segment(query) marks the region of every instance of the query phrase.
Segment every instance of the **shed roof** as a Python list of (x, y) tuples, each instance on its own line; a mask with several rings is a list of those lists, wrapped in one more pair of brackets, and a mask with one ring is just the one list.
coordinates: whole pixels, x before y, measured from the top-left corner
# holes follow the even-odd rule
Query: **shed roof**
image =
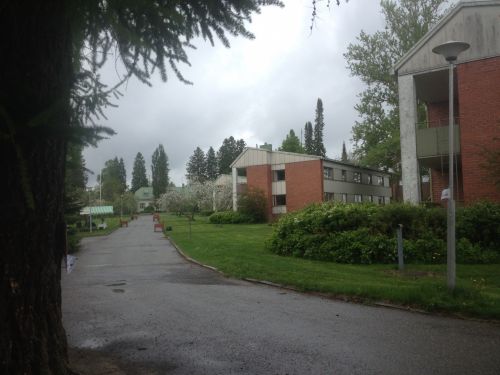
[(90, 212), (93, 215), (98, 215), (113, 214), (113, 206), (96, 206), (88, 207), (89, 206), (85, 207), (80, 211), (80, 215), (89, 215)]

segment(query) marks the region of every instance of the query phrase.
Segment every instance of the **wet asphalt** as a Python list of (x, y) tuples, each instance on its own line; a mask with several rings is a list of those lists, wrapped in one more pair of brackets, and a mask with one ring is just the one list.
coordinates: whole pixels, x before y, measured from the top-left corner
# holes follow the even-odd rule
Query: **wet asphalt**
[(491, 374), (500, 375), (500, 325), (488, 323), (440, 317), (391, 309), (346, 303), (226, 278), (215, 272), (185, 261), (159, 231), (154, 234), (151, 216), (143, 216), (108, 236), (85, 239), (72, 273), (63, 275), (63, 319), (70, 347), (95, 350), (141, 368), (137, 373), (188, 375), (234, 374)]

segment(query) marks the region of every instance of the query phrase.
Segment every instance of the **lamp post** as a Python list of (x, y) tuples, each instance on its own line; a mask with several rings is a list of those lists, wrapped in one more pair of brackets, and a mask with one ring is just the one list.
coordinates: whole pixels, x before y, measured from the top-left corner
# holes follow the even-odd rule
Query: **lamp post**
[(447, 285), (450, 290), (454, 290), (456, 283), (456, 267), (455, 244), (455, 211), (454, 188), (454, 79), (453, 75), (454, 63), (460, 53), (466, 50), (471, 46), (467, 43), (458, 41), (449, 41), (435, 47), (432, 51), (437, 54), (442, 55), (449, 64), (449, 131), (448, 135), (449, 139), (449, 195), (447, 213)]

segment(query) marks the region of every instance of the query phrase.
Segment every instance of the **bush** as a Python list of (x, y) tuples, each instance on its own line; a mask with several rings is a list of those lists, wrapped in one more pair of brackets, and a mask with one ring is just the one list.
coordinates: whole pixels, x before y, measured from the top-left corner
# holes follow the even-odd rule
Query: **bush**
[(147, 206), (143, 209), (142, 213), (153, 213), (154, 211), (154, 207), (150, 205), (151, 206)]
[(251, 223), (253, 222), (253, 218), (240, 212), (228, 211), (218, 212), (212, 214), (209, 218), (209, 222), (215, 224), (234, 224)]
[(250, 188), (240, 196), (238, 200), (238, 211), (244, 215), (251, 217), (253, 222), (258, 223), (265, 222), (267, 219), (267, 199), (265, 193), (260, 189), (254, 188)]
[[(403, 224), (404, 254), (406, 262), (429, 263), (444, 263), (446, 259), (446, 212), (443, 208), (394, 204), (383, 206), (368, 204), (325, 203), (312, 205), (300, 211), (285, 215), (275, 224), (273, 233), (268, 243), (268, 248), (276, 254), (302, 257), (311, 259), (363, 264), (396, 262), (397, 256), (395, 233), (398, 224)], [(481, 203), (461, 210), (457, 213), (457, 260), (462, 263), (492, 263), (500, 261), (500, 204)]]
[(457, 238), (464, 238), (470, 241), (470, 243), (479, 245), (481, 248), (493, 251), (500, 255), (500, 204), (496, 204), (487, 202), (480, 202), (467, 207), (461, 208), (457, 210), (457, 221), (456, 230)]

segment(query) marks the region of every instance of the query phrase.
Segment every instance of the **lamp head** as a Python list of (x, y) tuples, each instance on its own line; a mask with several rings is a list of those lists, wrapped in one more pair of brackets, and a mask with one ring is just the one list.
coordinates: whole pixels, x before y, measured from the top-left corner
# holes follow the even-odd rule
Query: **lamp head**
[(442, 55), (448, 62), (452, 62), (456, 60), (459, 54), (468, 49), (470, 46), (468, 43), (459, 41), (449, 41), (433, 48), (431, 52)]

